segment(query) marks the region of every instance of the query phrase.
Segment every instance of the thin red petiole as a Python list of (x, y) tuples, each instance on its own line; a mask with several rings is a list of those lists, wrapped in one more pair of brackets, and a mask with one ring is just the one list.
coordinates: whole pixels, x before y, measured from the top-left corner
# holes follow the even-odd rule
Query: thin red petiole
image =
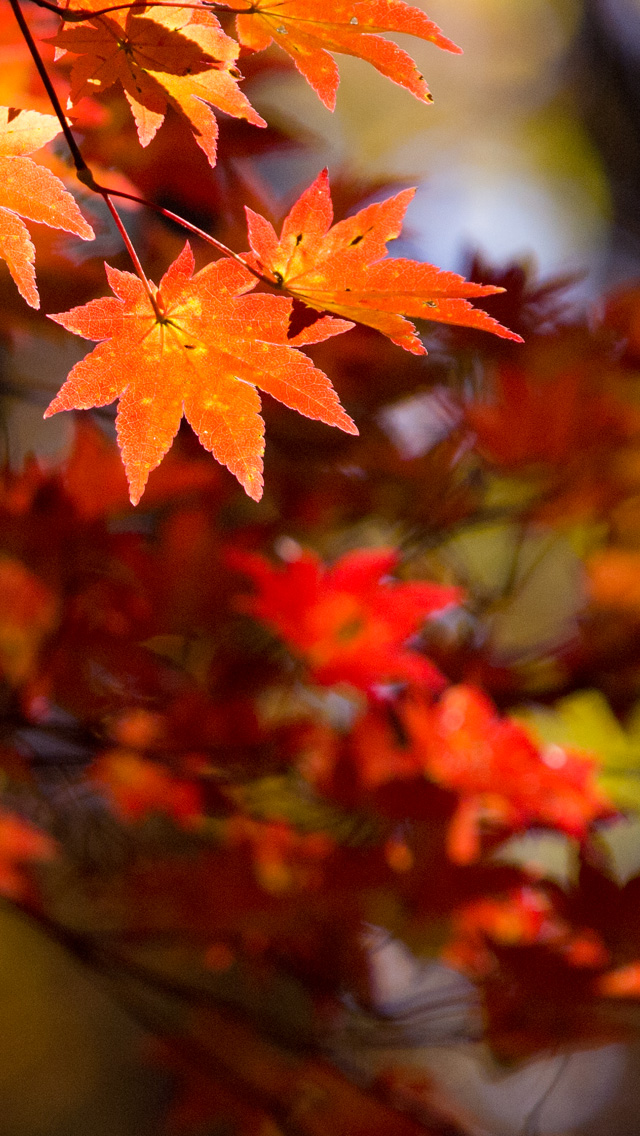
[(109, 193), (102, 191), (101, 194), (109, 210), (134, 265), (136, 272), (144, 287), (158, 321), (162, 322), (164, 317), (158, 305), (156, 296), (144, 271), (135, 249), (120, 217), (111, 199)]
[(262, 274), (252, 266), (239, 254), (232, 250), (222, 242), (211, 236), (194, 224), (169, 210), (153, 202), (123, 191), (113, 190), (102, 187), (97, 183), (93, 182), (91, 188), (103, 195), (106, 193), (133, 201), (150, 209), (179, 225), (211, 245), (226, 256), (234, 260), (263, 282), (273, 285), (274, 281)]

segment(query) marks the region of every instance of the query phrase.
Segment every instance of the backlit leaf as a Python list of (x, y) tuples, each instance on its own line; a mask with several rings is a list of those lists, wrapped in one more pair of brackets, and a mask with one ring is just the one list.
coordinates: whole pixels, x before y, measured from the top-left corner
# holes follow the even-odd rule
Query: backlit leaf
[(461, 52), (420, 9), (408, 5), (401, 0), (287, 0), (241, 0), (234, 8), (248, 12), (237, 16), (237, 33), (242, 44), (257, 51), (263, 50), (274, 42), (290, 55), (298, 69), (329, 109), (334, 110), (339, 75), (332, 51), (368, 60), (380, 72), (425, 101), (432, 101), (428, 88), (411, 57), (395, 44), (380, 37), (379, 32), (402, 32), (413, 35), (454, 53)]
[(637, 724), (637, 717), (631, 721), (629, 730), (625, 730), (613, 713), (604, 695), (595, 689), (574, 693), (556, 702), (553, 707), (531, 706), (517, 709), (517, 719), (526, 724), (535, 737), (551, 745), (574, 746), (597, 755), (599, 768), (598, 782), (615, 803), (622, 808), (640, 809), (640, 730)]
[(94, 239), (94, 232), (82, 215), (74, 199), (55, 175), (26, 156), (42, 146), (61, 132), (57, 118), (34, 111), (21, 111), (12, 118), (8, 107), (0, 107), (0, 259), (4, 259), (21, 294), (31, 307), (40, 307), (34, 272), (35, 250), (23, 218), (68, 231), (86, 240)]
[(235, 67), (239, 49), (237, 44), (224, 34), (215, 16), (209, 10), (151, 7), (143, 17), (136, 9), (113, 12), (63, 30), (52, 40), (56, 45), (79, 56), (72, 69), (70, 100), (72, 104), (107, 89), (117, 82), (121, 83), (134, 115), (141, 145), (148, 146), (164, 119), (169, 104), (183, 114), (191, 124), (196, 140), (213, 166), (216, 160), (217, 123), (210, 104), (230, 115), (246, 119), (258, 126), (266, 125), (237, 86), (239, 75)]
[(379, 330), (398, 345), (415, 354), (427, 354), (409, 317), (480, 328), (519, 342), (520, 338), (484, 312), (471, 306), (467, 298), (492, 294), (502, 289), (468, 282), (458, 275), (415, 260), (387, 258), (386, 243), (400, 234), (406, 209), (415, 191), (408, 189), (387, 200), (371, 205), (332, 227), (333, 212), (327, 170), (323, 171), (293, 206), (283, 224), (280, 239), (266, 219), (247, 208), (249, 238), (257, 269), (313, 309), (331, 311)]
[[(291, 300), (268, 295), (244, 296), (255, 286), (256, 278), (236, 262), (225, 259), (209, 264), (193, 277), (194, 259), (188, 244), (164, 275), (155, 298), (163, 317), (159, 321), (139, 277), (107, 267), (107, 276), (116, 297), (99, 299), (51, 318), (77, 334), (101, 342), (92, 353), (76, 365), (44, 416), (72, 408), (83, 409), (120, 400), (117, 421), (118, 437), (134, 505), (140, 500), (150, 471), (158, 465), (170, 447), (184, 413), (205, 447), (237, 477), (249, 495), (258, 500), (262, 495), (263, 424), (257, 387), (303, 414), (356, 434), (356, 427), (344, 411), (328, 378), (287, 340)], [(337, 334), (350, 326), (336, 319), (330, 328), (324, 322), (319, 337)]]

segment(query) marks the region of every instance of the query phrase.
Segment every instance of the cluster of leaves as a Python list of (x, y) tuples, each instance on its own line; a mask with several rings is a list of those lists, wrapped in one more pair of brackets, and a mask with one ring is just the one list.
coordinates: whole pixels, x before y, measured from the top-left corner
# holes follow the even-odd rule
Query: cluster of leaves
[[(387, 257), (386, 242), (399, 236), (411, 190), (369, 207), (334, 227), (328, 176), (325, 170), (301, 197), (284, 221), (280, 239), (267, 219), (248, 208), (250, 253), (242, 256), (213, 241), (229, 255), (194, 274), (195, 261), (188, 245), (163, 275), (159, 288), (148, 279), (116, 213), (115, 217), (134, 262), (137, 276), (106, 268), (114, 296), (52, 317), (69, 330), (101, 344), (75, 368), (46, 413), (106, 405), (119, 398), (118, 433), (133, 503), (139, 502), (149, 473), (166, 455), (184, 413), (203, 443), (257, 501), (261, 498), (264, 433), (258, 388), (304, 414), (353, 433), (357, 427), (343, 411), (329, 379), (298, 348), (350, 330), (353, 320), (374, 327), (414, 354), (426, 351), (407, 316), (482, 328), (512, 339), (514, 334), (467, 301), (496, 291), (418, 262)], [(329, 48), (366, 58), (418, 97), (428, 99), (428, 88), (405, 52), (374, 33), (402, 30), (457, 51), (422, 12), (403, 3), (341, 5), (240, 8), (236, 21), (239, 44), (224, 33), (210, 6), (145, 5), (104, 10), (93, 0), (87, 8), (69, 4), (62, 12), (65, 27), (52, 39), (58, 53), (78, 56), (71, 68), (70, 107), (121, 83), (131, 107), (142, 147), (150, 144), (171, 105), (185, 117), (212, 167), (216, 163), (218, 126), (211, 106), (261, 127), (266, 125), (239, 89), (236, 62), (241, 45), (260, 52), (276, 38), (329, 107), (333, 108), (338, 77)], [(26, 300), (37, 307), (32, 247), (22, 216), (90, 238), (94, 233), (60, 183), (25, 156), (63, 129), (81, 181), (104, 196), (113, 214), (112, 191), (99, 187), (65, 121), (31, 111), (11, 117), (5, 107), (4, 160), (7, 165), (7, 192), (1, 253)], [(328, 310), (349, 317), (349, 321), (321, 315), (294, 335), (291, 330), (292, 302), (296, 299), (317, 313)], [(291, 297), (264, 294), (243, 298), (260, 280)], [(134, 383), (124, 366), (125, 359), (137, 372)]]
[[(219, 5), (224, 28), (210, 5), (71, 3), (56, 15), (47, 4), (35, 59), (48, 61), (50, 111), (69, 96), (71, 120), (45, 112), (28, 59), (12, 74), (11, 102), (29, 106), (0, 116), (0, 254), (13, 278), (1, 277), (0, 334), (7, 378), (5, 408), (9, 432), (32, 401), (45, 407), (71, 339), (23, 305), (39, 306), (27, 220), (107, 245), (104, 201), (132, 260), (106, 266), (112, 296), (103, 297), (103, 267), (75, 243), (75, 266), (38, 230), (38, 285), (54, 324), (99, 344), (74, 366), (45, 413), (119, 404), (114, 432), (111, 411), (76, 418), (58, 460), (8, 451), (0, 489), (0, 666), (2, 699), (0, 889), (82, 945), (83, 958), (175, 989), (191, 998), (214, 993), (255, 1016), (250, 991), (279, 990), (283, 977), (305, 996), (305, 1018), (286, 1023), (295, 1040), (324, 1038), (345, 990), (368, 999), (363, 923), (382, 924), (424, 956), (441, 956), (483, 985), (489, 1039), (513, 1056), (563, 1041), (612, 1035), (612, 999), (640, 994), (638, 807), (640, 680), (640, 537), (639, 294), (634, 288), (610, 298), (597, 320), (567, 315), (561, 283), (536, 287), (522, 269), (471, 264), (468, 279), (386, 251), (399, 235), (413, 191), (334, 179), (336, 224), (326, 170), (283, 211), (260, 177), (259, 155), (303, 143), (265, 124), (241, 89), (237, 59), (249, 75), (280, 67), (278, 54), (255, 57), (274, 40), (331, 108), (338, 78), (332, 52), (357, 55), (425, 101), (428, 89), (407, 54), (378, 33), (405, 31), (457, 51), (423, 13), (398, 0), (293, 0)], [(190, 1018), (191, 1041), (206, 1036), (211, 1066), (208, 1095), (185, 1047), (173, 1047), (171, 1062), (191, 1078), (193, 1094), (172, 1111), (173, 1131), (197, 1132), (204, 1103), (240, 1132), (262, 1131), (294, 1106), (259, 1083), (258, 1069), (279, 1070), (247, 1024), (235, 1065), (227, 1020), (199, 1003)], [(331, 1098), (335, 1131), (413, 1132), (410, 1119), (392, 1119), (378, 1100), (356, 1100), (338, 1077), (305, 1064), (301, 1072)], [(35, 163), (29, 155), (64, 132), (81, 183), (79, 209), (61, 147)], [(0, 0), (0, 33), (13, 52), (20, 40), (18, 0)], [(153, 285), (113, 203), (117, 197), (156, 280)], [(41, 360), (25, 377), (20, 358), (26, 343)], [(183, 413), (202, 443), (234, 477), (210, 460), (181, 421)], [(264, 421), (270, 429), (263, 500)], [(223, 255), (194, 271), (213, 245)], [(191, 232), (195, 255), (174, 225)]]

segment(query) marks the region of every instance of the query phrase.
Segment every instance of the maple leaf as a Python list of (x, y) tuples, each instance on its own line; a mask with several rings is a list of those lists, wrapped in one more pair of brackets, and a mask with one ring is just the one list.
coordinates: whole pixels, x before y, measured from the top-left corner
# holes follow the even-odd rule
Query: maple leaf
[(117, 420), (118, 437), (134, 505), (140, 500), (150, 471), (158, 465), (170, 447), (184, 413), (205, 447), (238, 478), (248, 494), (258, 501), (261, 497), (264, 428), (256, 386), (303, 414), (355, 434), (358, 430), (341, 406), (329, 379), (295, 345), (299, 343), (313, 343), (346, 330), (352, 325), (329, 318), (322, 319), (292, 339), (287, 338), (292, 301), (267, 294), (243, 295), (257, 284), (254, 276), (235, 261), (223, 258), (193, 275), (194, 259), (188, 242), (165, 274), (155, 297), (163, 317), (158, 319), (139, 277), (105, 266), (114, 295), (50, 317), (74, 333), (102, 342), (75, 366), (45, 414), (104, 405), (120, 399)]
[(443, 960), (450, 965), (478, 977), (484, 977), (491, 969), (493, 959), (490, 947), (493, 943), (512, 947), (539, 944), (555, 944), (567, 934), (567, 926), (559, 917), (548, 895), (540, 888), (526, 885), (512, 888), (505, 894), (479, 898), (466, 903), (453, 912), (452, 921), (453, 937), (442, 953)]
[(23, 469), (19, 474), (5, 467), (0, 474), (0, 514), (3, 524), (7, 524), (7, 519), (16, 516), (23, 516), (32, 510), (36, 496), (46, 481), (46, 475), (33, 455), (25, 461)]
[(623, 727), (603, 694), (596, 689), (577, 691), (562, 698), (551, 707), (534, 706), (519, 707), (514, 710), (514, 717), (520, 722), (539, 745), (545, 746), (581, 749), (598, 755), (598, 784), (620, 810), (640, 810), (640, 718), (637, 705)]
[(32, 672), (42, 644), (57, 626), (59, 614), (59, 601), (54, 592), (19, 560), (0, 553), (0, 671), (12, 685), (17, 685), (28, 679)]
[(39, 308), (39, 300), (34, 271), (35, 250), (23, 218), (68, 231), (86, 240), (94, 239), (94, 232), (82, 215), (74, 199), (56, 176), (44, 167), (38, 165), (27, 156), (44, 145), (60, 132), (60, 125), (56, 117), (25, 109), (14, 114), (8, 107), (0, 107), (0, 258), (5, 260), (19, 291), (30, 306)]
[(522, 726), (514, 721), (500, 717), (489, 699), (472, 686), (460, 685), (448, 689), (437, 705), (432, 707), (417, 699), (408, 701), (404, 709), (404, 721), (413, 744), (421, 757), (425, 773), (435, 782), (460, 794), (460, 802), (452, 821), (448, 837), (448, 854), (456, 863), (468, 863), (478, 857), (480, 825), (487, 821), (517, 829), (536, 823), (556, 828), (578, 838), (583, 838), (594, 819), (613, 813), (611, 804), (597, 785), (595, 764), (590, 755), (556, 746), (539, 748)]
[(51, 42), (80, 56), (72, 68), (70, 105), (106, 89), (117, 82), (121, 83), (135, 119), (141, 146), (147, 146), (161, 126), (169, 103), (190, 121), (196, 139), (212, 166), (216, 163), (217, 123), (209, 104), (234, 117), (244, 118), (259, 126), (267, 125), (253, 108), (238, 86), (240, 75), (235, 66), (239, 51), (238, 44), (224, 34), (216, 17), (210, 11), (152, 6), (141, 16), (136, 9), (103, 15), (61, 31)]
[(433, 43), (440, 48), (460, 54), (461, 50), (419, 9), (397, 0), (294, 0), (240, 0), (235, 9), (246, 7), (247, 13), (236, 16), (237, 35), (242, 45), (261, 52), (274, 41), (291, 56), (297, 68), (330, 110), (334, 110), (339, 79), (338, 68), (330, 52), (346, 54), (367, 60), (381, 73), (425, 101), (432, 101), (427, 85), (411, 57), (394, 43), (379, 37), (378, 32), (403, 32)]
[(349, 737), (349, 754), (356, 767), (360, 784), (367, 790), (374, 790), (392, 781), (415, 778), (423, 774), (423, 768), (415, 746), (400, 744), (400, 739), (396, 737), (391, 740), (388, 706), (374, 703), (354, 725)]
[[(543, 463), (565, 470), (570, 462), (580, 455), (593, 455), (601, 477), (604, 453), (639, 433), (640, 419), (635, 408), (624, 403), (610, 373), (611, 367), (597, 355), (594, 342), (574, 343), (567, 335), (565, 343), (557, 336), (529, 357), (523, 368), (503, 363), (492, 378), (493, 389), (490, 398), (485, 397), (466, 406), (465, 416), (476, 436), (478, 450), (494, 464), (507, 468), (518, 468), (528, 464)], [(563, 346), (566, 351), (582, 349), (583, 354), (567, 364), (561, 353)], [(518, 431), (510, 428), (514, 421), (518, 421)], [(591, 358), (585, 358), (584, 352), (591, 350)]]
[(573, 928), (558, 914), (550, 897), (541, 887), (524, 885), (510, 889), (507, 893), (481, 897), (464, 904), (452, 913), (453, 937), (441, 954), (444, 961), (479, 978), (487, 975), (496, 964), (491, 951), (492, 946), (510, 947), (540, 945), (561, 954), (571, 966), (597, 969), (608, 964), (609, 954), (600, 936), (590, 928)]
[(405, 316), (467, 326), (489, 331), (499, 336), (521, 342), (520, 337), (468, 302), (469, 297), (487, 296), (503, 290), (498, 287), (480, 285), (426, 263), (387, 257), (386, 242), (399, 236), (407, 207), (416, 190), (408, 189), (387, 200), (369, 206), (334, 226), (328, 174), (325, 168), (294, 205), (283, 223), (280, 240), (268, 220), (247, 208), (249, 239), (253, 255), (247, 260), (265, 276), (313, 309), (333, 311), (378, 330), (398, 345), (415, 354), (427, 354), (415, 328)]
[(89, 779), (103, 788), (116, 812), (125, 819), (138, 820), (153, 813), (164, 813), (172, 817), (177, 823), (191, 828), (202, 814), (201, 790), (196, 783), (176, 776), (159, 764), (126, 749), (115, 749), (104, 754), (92, 765), (88, 773)]
[(55, 855), (56, 847), (52, 839), (25, 820), (9, 812), (0, 812), (0, 894), (13, 899), (24, 898), (26, 883), (21, 871), (21, 865), (27, 862), (52, 859)]
[(385, 680), (400, 679), (425, 682), (432, 688), (439, 688), (444, 680), (432, 663), (417, 653), (406, 649), (405, 643), (428, 616), (462, 600), (461, 589), (422, 582), (392, 582), (386, 578), (398, 562), (397, 552), (386, 549), (354, 551), (344, 556), (330, 570), (324, 567), (315, 553), (307, 551), (281, 568), (274, 567), (259, 555), (231, 553), (231, 564), (251, 576), (259, 589), (258, 596), (242, 598), (242, 608), (274, 629), (307, 663), (315, 679), (324, 685), (345, 682), (364, 690)]

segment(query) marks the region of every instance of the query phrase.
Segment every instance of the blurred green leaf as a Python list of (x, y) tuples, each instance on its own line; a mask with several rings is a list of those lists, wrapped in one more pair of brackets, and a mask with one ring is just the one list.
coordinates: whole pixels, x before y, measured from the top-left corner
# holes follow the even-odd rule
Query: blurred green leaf
[(567, 889), (577, 882), (579, 865), (578, 860), (578, 843), (566, 835), (558, 832), (537, 832), (533, 831), (512, 837), (495, 849), (491, 857), (495, 862), (520, 868), (537, 879), (548, 879)]
[(575, 693), (560, 700), (551, 708), (536, 706), (519, 708), (512, 716), (527, 725), (541, 742), (589, 751), (598, 759), (599, 769), (598, 783), (618, 808), (640, 810), (640, 704), (630, 718), (629, 727), (626, 731), (613, 713), (605, 697), (598, 690), (588, 690)]

